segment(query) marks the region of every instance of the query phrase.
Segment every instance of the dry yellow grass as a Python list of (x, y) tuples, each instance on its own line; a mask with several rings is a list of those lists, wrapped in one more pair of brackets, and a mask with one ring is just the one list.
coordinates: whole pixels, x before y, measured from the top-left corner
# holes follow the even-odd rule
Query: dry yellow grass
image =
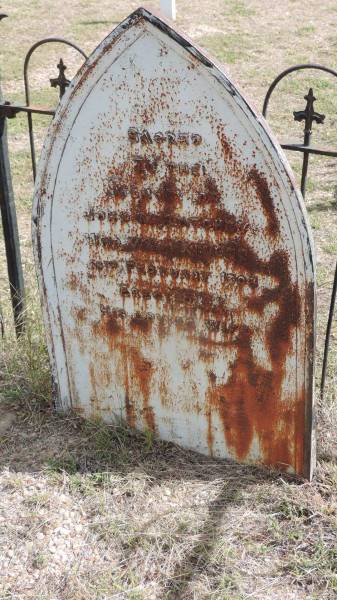
[[(1, 375), (0, 468), (0, 598), (21, 600), (162, 599), (230, 600), (257, 599), (332, 599), (337, 597), (337, 561), (336, 538), (337, 498), (336, 374), (337, 352), (335, 319), (325, 401), (318, 406), (318, 470), (313, 484), (301, 483), (246, 467), (214, 461), (134, 433), (121, 426), (109, 428), (54, 414), (50, 406), (49, 372), (39, 308), (30, 239), (30, 216), (32, 188), (25, 118), (21, 116), (9, 123), (12, 166), (28, 299), (28, 332), (19, 345), (14, 340), (4, 258), (0, 264), (0, 301), (5, 317), (6, 335), (2, 343)], [(334, 1), (290, 0), (275, 4), (254, 0), (209, 0), (202, 2), (179, 0), (177, 26), (228, 66), (227, 71), (259, 108), (268, 84), (279, 71), (293, 63), (312, 61), (334, 66), (337, 38), (337, 9)], [(137, 7), (137, 2), (78, 0), (61, 2), (57, 0), (14, 0), (0, 8), (11, 15), (0, 26), (0, 68), (5, 95), (12, 100), (23, 100), (22, 67), (25, 52), (38, 38), (54, 35), (69, 37), (89, 53), (115, 24)], [(317, 372), (319, 377), (330, 290), (337, 253), (336, 233), (337, 215), (336, 160), (312, 159), (308, 188), (307, 205), (315, 239), (318, 267), (318, 317)], [(270, 124), (281, 138), (301, 139), (302, 126), (292, 121), (292, 111), (305, 107), (303, 98), (311, 82), (318, 97), (317, 110), (327, 114), (325, 126), (316, 129), (315, 138), (325, 145), (337, 145), (337, 84), (328, 77), (310, 78), (307, 74), (293, 77), (279, 89), (282, 93), (270, 106)], [(56, 104), (56, 91), (48, 89), (49, 78), (55, 75), (61, 47), (48, 53), (42, 52), (33, 59), (31, 75), (33, 103)], [(81, 62), (73, 52), (61, 52), (72, 76)], [(45, 134), (48, 119), (36, 118), (36, 133), (39, 148)], [(295, 174), (299, 174), (299, 158), (291, 156)], [(158, 9), (158, 1), (146, 5)]]

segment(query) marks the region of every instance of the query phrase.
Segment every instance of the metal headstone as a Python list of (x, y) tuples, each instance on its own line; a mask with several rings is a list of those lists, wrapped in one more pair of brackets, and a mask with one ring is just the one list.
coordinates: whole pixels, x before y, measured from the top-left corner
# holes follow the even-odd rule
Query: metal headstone
[(214, 62), (161, 19), (140, 8), (111, 33), (92, 54), (65, 93), (49, 131), (40, 162), (33, 213), (33, 237), (58, 405), (63, 410), (72, 408), (85, 416), (98, 416), (109, 422), (123, 417), (133, 428), (152, 430), (159, 437), (209, 455), (262, 464), (310, 477), (313, 463), (312, 430), (314, 326), (314, 270), (311, 238), (301, 197), (296, 190), (286, 159), (264, 122), (224, 73)]

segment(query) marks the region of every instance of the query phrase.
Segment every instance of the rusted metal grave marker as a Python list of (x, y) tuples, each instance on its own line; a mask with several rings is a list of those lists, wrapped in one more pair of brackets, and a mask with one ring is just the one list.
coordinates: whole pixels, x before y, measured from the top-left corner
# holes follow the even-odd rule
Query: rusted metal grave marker
[(258, 116), (221, 69), (161, 19), (140, 8), (114, 30), (90, 56), (64, 95), (48, 134), (39, 167), (33, 213), (33, 238), (59, 409), (73, 408), (86, 416), (100, 416), (109, 422), (121, 417), (136, 428), (153, 430), (158, 436), (206, 454), (268, 465), (311, 478), (313, 465), (312, 430), (314, 324), (314, 272), (311, 237), (300, 195), (296, 192), (288, 164), (262, 118)]

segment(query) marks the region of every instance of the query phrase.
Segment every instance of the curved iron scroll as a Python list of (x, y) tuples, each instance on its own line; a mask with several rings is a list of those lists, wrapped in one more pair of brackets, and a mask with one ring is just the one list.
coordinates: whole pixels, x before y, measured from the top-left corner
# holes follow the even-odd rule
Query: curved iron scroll
[[(30, 92), (28, 74), (28, 68), (31, 57), (35, 50), (43, 45), (51, 43), (60, 43), (69, 46), (81, 54), (86, 61), (87, 56), (81, 48), (71, 41), (58, 37), (52, 37), (40, 40), (33, 45), (29, 50), (24, 61), (24, 84), (26, 105), (30, 106)], [(27, 112), (28, 127), (30, 146), (33, 177), (35, 181), (36, 175), (36, 162), (35, 147), (33, 129), (33, 125), (32, 112)], [(63, 96), (64, 88), (70, 83), (64, 77), (63, 82), (63, 86), (60, 86), (60, 96)], [(64, 74), (65, 67), (62, 60), (62, 58), (58, 66), (61, 75), (62, 69)], [(50, 84), (53, 86), (52, 79)]]
[[(313, 154), (332, 157), (337, 157), (337, 150), (333, 149), (325, 149), (315, 148), (310, 146), (313, 122), (320, 123), (324, 122), (325, 116), (315, 112), (313, 104), (316, 99), (314, 96), (312, 88), (310, 88), (308, 93), (305, 97), (307, 104), (303, 111), (294, 111), (294, 119), (298, 121), (305, 120), (304, 133), (304, 140), (303, 144), (282, 144), (282, 148), (291, 151), (298, 151), (303, 153), (303, 158), (301, 180), (301, 191), (304, 198), (305, 196), (306, 183), (309, 159), (310, 154)], [(282, 80), (293, 72), (304, 70), (316, 70), (324, 72), (337, 78), (337, 71), (331, 68), (321, 65), (313, 63), (293, 65), (281, 72), (272, 82), (267, 92), (264, 100), (262, 112), (266, 119), (269, 102), (272, 94), (279, 83)], [(335, 308), (337, 292), (337, 261), (336, 263), (335, 272), (327, 324), (325, 340), (320, 389), (321, 397), (323, 399), (325, 384), (328, 356), (333, 316)]]

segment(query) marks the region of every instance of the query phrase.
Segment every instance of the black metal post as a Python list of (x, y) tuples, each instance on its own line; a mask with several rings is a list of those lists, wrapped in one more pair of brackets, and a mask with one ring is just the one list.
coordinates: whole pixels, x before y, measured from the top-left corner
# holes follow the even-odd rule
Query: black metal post
[(321, 395), (323, 399), (326, 376), (327, 363), (331, 330), (334, 311), (335, 307), (337, 291), (337, 261), (336, 263), (335, 272), (333, 285), (331, 299), (330, 303), (329, 314), (326, 331), (324, 351), (321, 380), (321, 390), (320, 388)]
[[(23, 332), (24, 326), (24, 310), (25, 306), (24, 297), (24, 283), (20, 251), (19, 239), (16, 214), (9, 161), (6, 127), (6, 118), (3, 116), (0, 117), (0, 206), (7, 262), (7, 266), (16, 333), (18, 337)], [(2, 102), (2, 94), (0, 85), (0, 102)]]
[[(304, 141), (303, 146), (306, 148), (310, 148), (312, 129), (312, 125), (314, 121), (321, 124), (324, 123), (325, 115), (318, 113), (314, 110), (314, 103), (316, 99), (313, 93), (313, 89), (310, 87), (308, 94), (304, 98), (307, 102), (305, 109), (300, 111), (294, 111), (294, 119), (297, 121), (305, 121), (304, 134)], [(303, 156), (301, 183), (301, 191), (304, 198), (305, 196), (307, 175), (309, 159), (309, 150), (305, 150)]]
[[(305, 197), (307, 176), (309, 159), (309, 152), (305, 151), (303, 154), (302, 172), (301, 175), (301, 192), (304, 199)], [(305, 147), (310, 145), (311, 137), (311, 132), (305, 132), (304, 139), (304, 143)]]

